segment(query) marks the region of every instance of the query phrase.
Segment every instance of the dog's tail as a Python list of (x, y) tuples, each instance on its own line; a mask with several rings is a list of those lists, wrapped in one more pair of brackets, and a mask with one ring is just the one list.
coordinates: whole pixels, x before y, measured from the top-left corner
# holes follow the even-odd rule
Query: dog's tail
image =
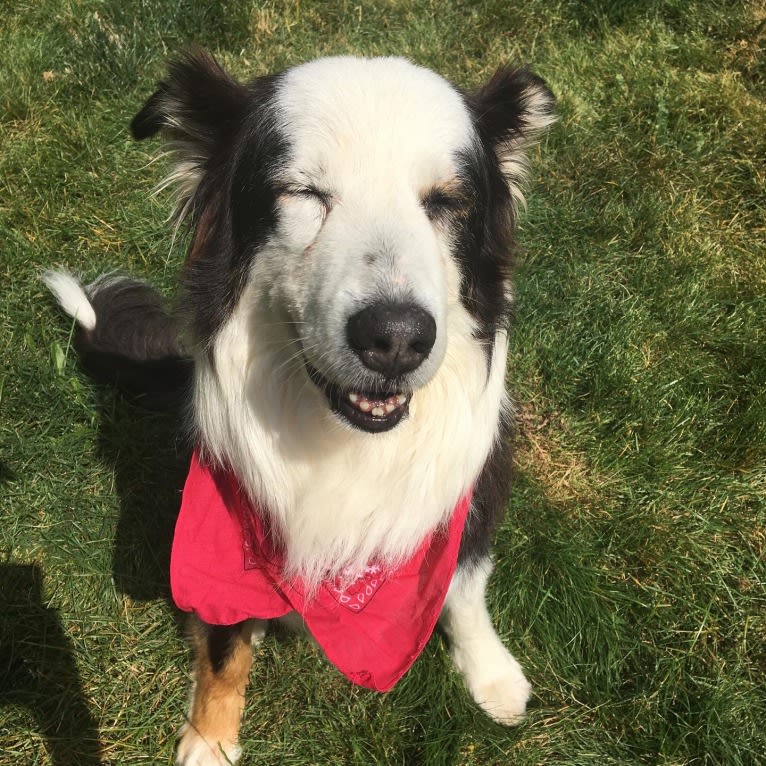
[(75, 320), (73, 343), (83, 368), (97, 382), (115, 385), (126, 394), (148, 407), (159, 408), (180, 404), (188, 392), (192, 376), (192, 359), (182, 346), (177, 324), (159, 293), (146, 283), (129, 277), (107, 274), (86, 287), (66, 271), (46, 271), (42, 278), (65, 312)]

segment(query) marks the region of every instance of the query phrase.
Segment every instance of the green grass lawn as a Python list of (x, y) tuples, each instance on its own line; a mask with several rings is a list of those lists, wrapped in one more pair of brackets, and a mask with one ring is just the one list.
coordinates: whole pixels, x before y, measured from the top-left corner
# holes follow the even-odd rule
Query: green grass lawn
[(473, 707), (437, 637), (401, 684), (385, 697), (352, 687), (305, 641), (273, 635), (257, 653), (243, 733), (246, 764), (499, 764), (765, 764), (766, 749), (766, 3), (659, 0), (398, 1), (389, 3), (107, 0), (0, 2), (0, 650), (0, 764), (172, 764), (175, 731), (185, 714), (189, 658), (176, 615), (167, 600), (166, 563), (184, 456), (171, 419), (150, 419), (83, 378), (69, 349), (70, 329), (37, 279), (41, 268), (63, 263), (88, 277), (121, 267), (171, 290), (184, 248), (164, 224), (171, 200), (149, 194), (166, 166), (153, 160), (156, 144), (133, 144), (126, 125), (163, 72), (164, 59), (191, 41), (207, 46), (239, 77), (260, 74), (322, 54), (403, 54), (465, 85), (480, 83), (502, 61), (529, 61), (558, 95), (561, 119), (533, 156), (533, 178), (519, 232), (524, 251), (517, 277), (518, 304), (510, 371), (519, 411), (516, 490), (498, 535), (490, 605), (501, 635), (527, 671), (536, 691), (527, 722), (505, 731)]

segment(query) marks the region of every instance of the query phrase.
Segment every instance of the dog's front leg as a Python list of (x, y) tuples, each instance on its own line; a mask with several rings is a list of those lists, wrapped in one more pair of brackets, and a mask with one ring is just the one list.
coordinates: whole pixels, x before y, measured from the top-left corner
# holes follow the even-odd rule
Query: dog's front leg
[(231, 626), (210, 626), (192, 617), (191, 633), (195, 656), (194, 663), (194, 678), (189, 717), (180, 734), (176, 760), (177, 766), (223, 766), (236, 763), (241, 753), (238, 743), (238, 735), (252, 659), (252, 645), (260, 641), (266, 631), (267, 621), (251, 620)]
[(485, 603), (485, 588), (493, 565), (487, 556), (478, 562), (468, 562), (459, 565), (452, 582), (441, 614), (440, 621), (449, 639), (452, 658), (474, 699), (494, 720), (506, 725), (517, 725), (523, 718), (531, 688), (515, 658), (508, 652), (498, 637), (491, 622)]

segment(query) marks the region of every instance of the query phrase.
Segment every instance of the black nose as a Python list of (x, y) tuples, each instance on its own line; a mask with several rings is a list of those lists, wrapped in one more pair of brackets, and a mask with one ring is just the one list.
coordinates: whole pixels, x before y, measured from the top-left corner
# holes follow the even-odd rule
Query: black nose
[(430, 353), (436, 338), (436, 323), (433, 317), (424, 309), (412, 304), (377, 303), (367, 307), (350, 317), (347, 323), (347, 338), (350, 346), (357, 354), (366, 367), (389, 378), (394, 378), (416, 369)]

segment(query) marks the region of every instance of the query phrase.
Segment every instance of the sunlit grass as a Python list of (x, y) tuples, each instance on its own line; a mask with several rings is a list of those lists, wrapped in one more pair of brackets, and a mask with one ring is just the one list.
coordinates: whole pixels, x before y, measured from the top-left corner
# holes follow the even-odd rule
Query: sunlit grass
[[(61, 262), (89, 277), (120, 267), (172, 290), (184, 249), (164, 224), (170, 200), (149, 194), (164, 170), (152, 144), (132, 144), (126, 126), (162, 72), (164, 59), (192, 40), (208, 47), (242, 78), (329, 53), (401, 54), (439, 70), (463, 86), (479, 83), (502, 61), (529, 61), (559, 96), (561, 120), (534, 155), (528, 210), (521, 218), (516, 324), (509, 372), (518, 404), (517, 480), (508, 518), (497, 535), (490, 604), (500, 632), (527, 671), (536, 691), (527, 723), (508, 731), (491, 723), (468, 700), (437, 638), (404, 681), (386, 697), (352, 688), (306, 643), (278, 634), (257, 653), (243, 734), (247, 764), (353, 764), (759, 764), (766, 753), (766, 208), (766, 91), (764, 3), (668, 2), (395, 2), (375, 5), (332, 2), (253, 3), (43, 2), (6, 4), (0, 31), (0, 278), (2, 282), (0, 397), (0, 640), (0, 752), (16, 763), (90, 766), (95, 751), (78, 740), (97, 735), (105, 763), (171, 763), (175, 732), (185, 711), (189, 663), (182, 632), (166, 599), (167, 546), (183, 473), (184, 450), (170, 423), (136, 412), (82, 378), (68, 345), (70, 330), (38, 282), (39, 269)], [(22, 588), (29, 581), (21, 565), (36, 566), (43, 586), (39, 602)], [(5, 667), (10, 681), (26, 680), (25, 694), (3, 697)]]

